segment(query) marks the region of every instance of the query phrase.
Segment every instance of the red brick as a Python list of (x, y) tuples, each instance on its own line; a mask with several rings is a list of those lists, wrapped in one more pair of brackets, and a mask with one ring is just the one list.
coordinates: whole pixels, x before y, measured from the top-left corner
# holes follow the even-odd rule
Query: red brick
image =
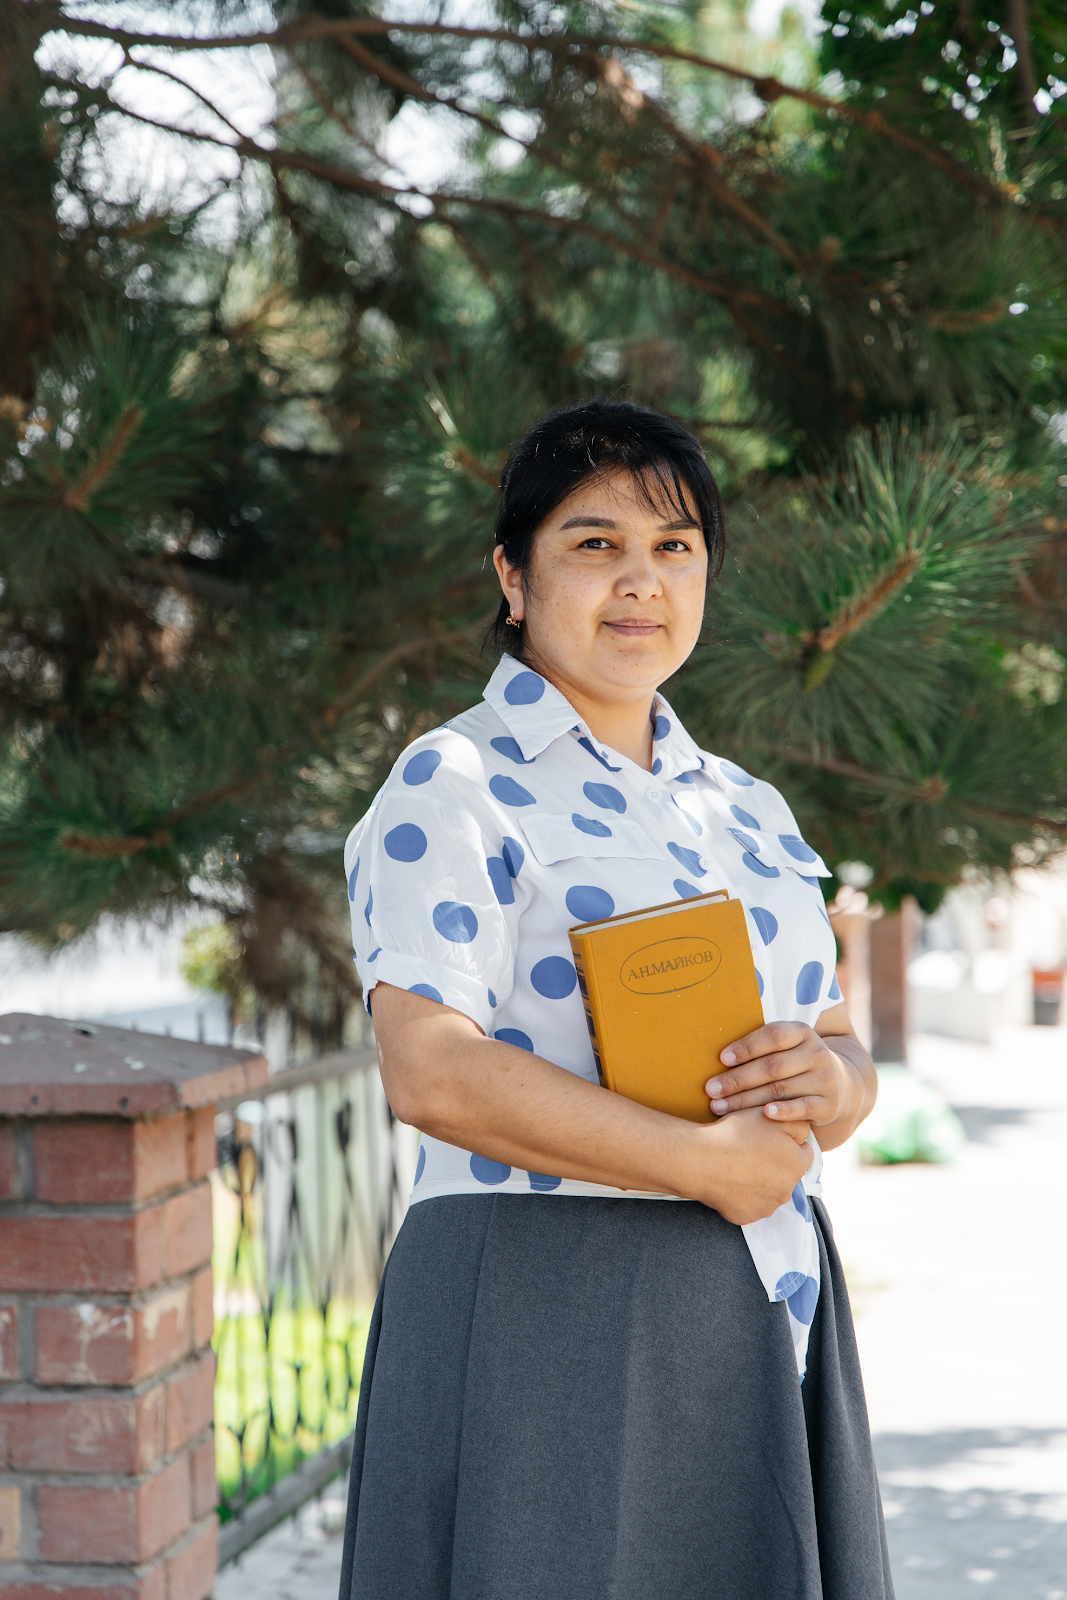
[(17, 1303), (0, 1303), (0, 1383), (19, 1379), (20, 1368), (18, 1332), (19, 1314)]
[(105, 1583), (80, 1582), (73, 1576), (13, 1579), (6, 1582), (0, 1579), (0, 1600), (165, 1600), (165, 1563), (160, 1562), (140, 1573), (131, 1570), (115, 1575), (113, 1581)]
[(193, 1345), (196, 1350), (210, 1343), (214, 1331), (213, 1278), (212, 1270), (209, 1266), (197, 1274), (192, 1284)]
[(150, 1477), (131, 1484), (110, 1486), (41, 1484), (37, 1497), (40, 1560), (58, 1562), (115, 1564), (149, 1560), (186, 1531), (190, 1521), (190, 1491), (188, 1461), (183, 1457)]
[(192, 1508), (194, 1519), (215, 1511), (218, 1503), (218, 1490), (216, 1474), (216, 1456), (214, 1435), (210, 1434), (190, 1454)]
[(187, 1167), (188, 1177), (195, 1180), (208, 1176), (217, 1166), (217, 1151), (215, 1133), (215, 1108), (209, 1105), (186, 1113), (187, 1149)]
[(213, 1422), (215, 1363), (214, 1351), (207, 1350), (178, 1376), (167, 1383), (167, 1453), (171, 1454), (180, 1449)]
[(213, 1516), (179, 1552), (168, 1558), (166, 1562), (169, 1600), (203, 1600), (211, 1594), (217, 1570), (217, 1524)]
[(0, 1200), (19, 1198), (18, 1163), (14, 1129), (9, 1123), (0, 1124)]
[(160, 1384), (140, 1397), (107, 1393), (75, 1397), (38, 1396), (17, 1402), (0, 1402), (0, 1435), (7, 1433), (5, 1466), (15, 1472), (84, 1472), (131, 1475), (152, 1469), (163, 1455), (164, 1389)]
[(0, 1230), (0, 1281), (7, 1290), (127, 1292), (159, 1282), (162, 1275), (161, 1240), (162, 1207), (153, 1207), (141, 1212), (107, 1217), (51, 1216), (8, 1216)]
[(39, 1384), (132, 1384), (177, 1362), (188, 1353), (190, 1345), (190, 1290), (185, 1284), (165, 1287), (138, 1306), (86, 1303), (79, 1305), (41, 1305), (36, 1313), (36, 1379)]
[(178, 1112), (152, 1119), (135, 1121), (101, 1118), (43, 1121), (34, 1128), (34, 1144), (37, 1199), (57, 1204), (110, 1203), (141, 1199), (185, 1183), (187, 1167), (185, 1116)]
[(213, 1235), (212, 1200), (210, 1184), (204, 1181), (171, 1199), (163, 1205), (163, 1257), (164, 1269), (168, 1277), (175, 1277), (200, 1267), (211, 1260)]

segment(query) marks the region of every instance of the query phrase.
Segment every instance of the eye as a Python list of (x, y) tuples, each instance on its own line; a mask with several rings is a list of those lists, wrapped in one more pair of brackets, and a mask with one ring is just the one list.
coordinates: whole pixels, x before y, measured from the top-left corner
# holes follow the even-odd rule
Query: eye
[(677, 552), (683, 552), (687, 553), (691, 552), (692, 547), (687, 541), (677, 538), (662, 541), (658, 548), (666, 550), (672, 553)]
[(592, 536), (584, 541), (577, 547), (580, 549), (606, 549), (611, 548), (609, 540), (602, 536)]

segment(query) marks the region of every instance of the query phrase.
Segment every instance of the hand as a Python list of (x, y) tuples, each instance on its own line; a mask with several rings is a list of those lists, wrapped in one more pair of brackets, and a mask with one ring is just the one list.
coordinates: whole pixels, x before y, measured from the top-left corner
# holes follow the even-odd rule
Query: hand
[(716, 1209), (728, 1222), (743, 1225), (765, 1218), (785, 1204), (815, 1158), (811, 1147), (805, 1143), (809, 1125), (797, 1119), (776, 1129), (757, 1109), (740, 1112), (711, 1125), (698, 1125), (702, 1156), (713, 1149), (715, 1160), (698, 1162), (694, 1198)]
[(762, 1027), (721, 1051), (720, 1059), (729, 1069), (706, 1083), (712, 1109), (719, 1117), (746, 1108), (765, 1107), (765, 1115), (785, 1125), (798, 1121), (818, 1128), (838, 1121), (852, 1110), (857, 1094), (856, 1072), (852, 1064), (830, 1050), (825, 1039), (809, 1026), (798, 1022), (778, 1022)]

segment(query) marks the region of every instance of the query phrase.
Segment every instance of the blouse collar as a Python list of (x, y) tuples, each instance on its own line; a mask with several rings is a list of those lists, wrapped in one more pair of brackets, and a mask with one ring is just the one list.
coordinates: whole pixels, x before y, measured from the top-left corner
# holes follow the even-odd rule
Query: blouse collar
[[(564, 734), (574, 733), (602, 764), (627, 760), (595, 739), (566, 697), (543, 677), (512, 656), (504, 654), (484, 690), (484, 698), (501, 719), (520, 748), (524, 760), (533, 760)], [(665, 780), (703, 769), (714, 779), (715, 775), (664, 698), (658, 694), (653, 699), (654, 747), (652, 774)]]

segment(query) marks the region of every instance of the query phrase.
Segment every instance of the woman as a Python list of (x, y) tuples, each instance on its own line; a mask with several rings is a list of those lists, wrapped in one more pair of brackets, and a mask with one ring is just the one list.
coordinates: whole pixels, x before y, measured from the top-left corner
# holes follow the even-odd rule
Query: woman
[[(357, 966), (374, 1019), (384, 1085), (397, 1116), (423, 1130), (411, 1206), (387, 1264), (369, 1336), (355, 1441), (340, 1600), (884, 1600), (893, 1593), (847, 1295), (817, 1183), (818, 1151), (843, 1143), (874, 1104), (875, 1074), (841, 1003), (818, 876), (828, 874), (775, 789), (696, 747), (657, 690), (687, 659), (699, 637), (707, 585), (723, 562), (722, 502), (696, 440), (671, 419), (631, 405), (592, 402), (541, 420), (515, 450), (504, 473), (494, 561), (503, 594), (496, 635), (505, 652), (479, 705), (409, 746), (345, 849)], [(656, 1112), (599, 1087), (566, 933), (569, 925), (725, 887), (745, 904), (768, 1024), (724, 1051), (706, 1090), (719, 1120), (697, 1125)]]

